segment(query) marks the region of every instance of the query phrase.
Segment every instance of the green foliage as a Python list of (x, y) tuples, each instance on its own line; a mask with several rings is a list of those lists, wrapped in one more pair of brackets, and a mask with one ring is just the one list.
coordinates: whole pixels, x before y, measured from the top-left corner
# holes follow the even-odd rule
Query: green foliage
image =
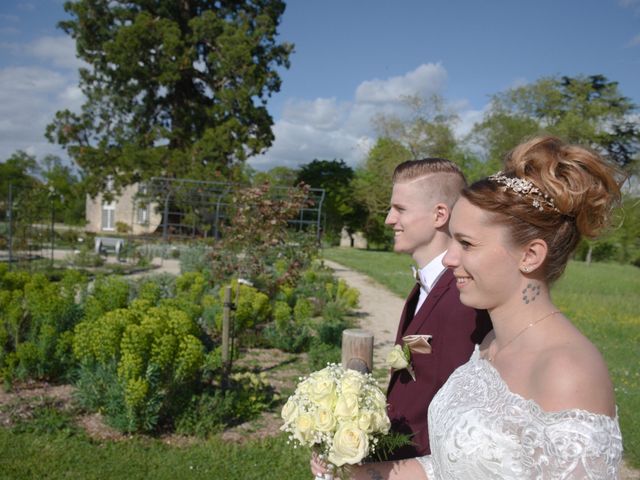
[(129, 300), (130, 290), (130, 284), (125, 280), (116, 276), (98, 277), (94, 282), (92, 295), (87, 298), (84, 308), (85, 312), (85, 319), (90, 321), (98, 318), (105, 313), (118, 308), (123, 308), (127, 306)]
[(392, 236), (389, 228), (385, 227), (384, 222), (388, 209), (392, 188), (391, 180), (394, 169), (398, 164), (411, 158), (411, 152), (398, 141), (384, 137), (378, 139), (376, 143), (367, 156), (363, 165), (356, 170), (353, 182), (354, 196), (365, 208), (367, 213), (363, 227), (367, 240), (386, 245), (391, 245)]
[(194, 272), (199, 272), (204, 273), (210, 271), (210, 263), (208, 249), (206, 245), (201, 243), (190, 245), (187, 247), (180, 250), (180, 269), (181, 273)]
[(314, 371), (319, 370), (327, 366), (328, 363), (341, 363), (341, 347), (333, 344), (324, 343), (320, 341), (313, 341), (308, 353), (309, 365), (309, 370)]
[(297, 353), (308, 350), (312, 340), (313, 333), (311, 328), (305, 324), (301, 325), (290, 323), (287, 326), (280, 328), (273, 324), (267, 326), (262, 333), (263, 338), (267, 341), (268, 345), (286, 352)]
[(217, 389), (192, 397), (188, 407), (176, 422), (176, 429), (178, 433), (205, 437), (218, 432), (226, 427), (244, 422), (255, 418), (265, 410), (273, 406), (278, 398), (263, 373), (259, 374), (247, 372), (242, 372), (231, 375), (228, 387), (224, 389)]
[(42, 435), (59, 433), (65, 436), (70, 436), (76, 434), (80, 434), (80, 428), (75, 422), (75, 411), (62, 411), (53, 399), (45, 397), (44, 399), (36, 404), (34, 408), (25, 415), (12, 415), (10, 420), (12, 424), (11, 431), (16, 434), (27, 433), (32, 433), (38, 435)]
[(320, 160), (316, 159), (311, 162), (302, 166), (297, 174), (297, 183), (302, 182), (315, 188), (323, 188), (325, 192), (325, 198), (323, 204), (323, 213), (326, 219), (323, 237), (331, 243), (336, 244), (339, 239), (342, 228), (346, 226), (354, 231), (361, 226), (364, 208), (355, 198), (351, 187), (351, 183), (354, 177), (354, 171), (342, 160)]
[[(636, 105), (619, 91), (618, 83), (610, 81), (602, 75), (580, 76), (573, 77), (564, 76), (544, 77), (531, 84), (513, 88), (493, 96), (491, 110), (484, 123), (484, 137), (493, 150), (502, 155), (515, 146), (520, 135), (536, 133), (543, 130), (561, 137), (570, 142), (584, 144), (602, 152), (621, 167), (629, 168), (640, 148), (640, 129), (628, 119), (638, 110)], [(507, 137), (514, 144), (501, 151)], [(505, 130), (512, 134), (501, 137)]]
[(309, 231), (298, 236), (288, 228), (289, 220), (299, 215), (301, 210), (310, 205), (311, 201), (308, 186), (293, 187), (284, 192), (280, 189), (274, 191), (268, 183), (257, 187), (250, 187), (237, 190), (232, 196), (230, 201), (232, 208), (229, 214), (229, 224), (222, 229), (222, 241), (217, 242), (212, 253), (212, 277), (215, 282), (222, 283), (232, 277), (239, 277), (261, 285), (262, 290), (272, 295), (280, 282), (293, 281), (298, 271), (305, 266), (316, 249), (312, 245)]
[(287, 67), (292, 45), (277, 42), (277, 28), (286, 4), (279, 0), (268, 0), (261, 2), (199, 3), (191, 8), (177, 8), (172, 0), (140, 4), (118, 4), (81, 0), (64, 4), (69, 18), (58, 25), (76, 41), (78, 57), (90, 66), (81, 71), (80, 86), (87, 99), (80, 113), (65, 110), (57, 112), (46, 133), (50, 141), (60, 144), (83, 170), (90, 193), (104, 191), (111, 175), (116, 189), (139, 180), (157, 175), (174, 178), (218, 179), (219, 175), (234, 176), (234, 161), (242, 163), (249, 155), (260, 152), (273, 141), (272, 120), (266, 107), (267, 98), (280, 88), (279, 67)]
[[(271, 307), (269, 297), (255, 288), (248, 285), (240, 284), (234, 280), (231, 284), (231, 300), (236, 303), (234, 315), (234, 327), (238, 333), (260, 324), (266, 323), (271, 314)], [(222, 310), (218, 310), (216, 317), (216, 326), (219, 332), (222, 327)], [(224, 289), (220, 289), (219, 294), (219, 300), (221, 304), (224, 300)]]
[[(74, 352), (85, 370), (85, 379), (95, 378), (100, 379), (105, 372), (112, 375), (114, 367), (121, 390), (115, 391), (119, 395), (103, 396), (114, 399), (118, 407), (110, 411), (125, 412), (125, 422), (120, 418), (111, 418), (119, 428), (129, 431), (150, 431), (155, 429), (179, 403), (179, 399), (193, 389), (196, 384), (205, 359), (203, 346), (198, 338), (199, 330), (195, 322), (184, 312), (168, 306), (152, 307), (145, 300), (136, 300), (129, 308), (113, 310), (94, 320), (86, 320), (77, 326), (74, 341)], [(104, 387), (95, 386), (89, 381), (78, 384), (79, 389), (89, 389), (83, 396), (93, 400), (92, 390), (103, 391)], [(183, 284), (193, 287), (194, 283)]]
[(43, 274), (35, 274), (24, 283), (24, 275), (7, 272), (1, 273), (3, 286), (16, 287), (12, 290), (0, 290), (0, 374), (5, 382), (11, 382), (16, 379), (47, 379), (52, 380), (64, 378), (72, 366), (71, 345), (71, 331), (82, 315), (82, 309), (75, 302), (76, 295), (84, 288), (84, 278), (73, 271), (66, 273), (60, 282), (50, 282)]

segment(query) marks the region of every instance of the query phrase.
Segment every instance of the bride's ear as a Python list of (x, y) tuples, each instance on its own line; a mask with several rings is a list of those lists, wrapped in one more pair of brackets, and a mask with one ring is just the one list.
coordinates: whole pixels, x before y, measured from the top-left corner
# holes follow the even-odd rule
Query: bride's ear
[(527, 244), (523, 249), (520, 264), (520, 270), (524, 273), (531, 273), (538, 269), (545, 261), (548, 251), (548, 245), (543, 239), (534, 239)]

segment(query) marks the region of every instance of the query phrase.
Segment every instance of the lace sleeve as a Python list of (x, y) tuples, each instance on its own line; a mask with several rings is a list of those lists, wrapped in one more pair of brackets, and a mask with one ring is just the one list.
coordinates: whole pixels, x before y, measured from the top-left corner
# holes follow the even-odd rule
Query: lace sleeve
[(530, 453), (524, 457), (532, 460), (531, 469), (535, 474), (534, 478), (555, 479), (617, 479), (622, 453), (622, 440), (617, 421), (608, 417), (578, 410), (558, 412), (556, 421), (550, 422), (541, 430), (532, 429), (523, 431), (522, 441), (524, 449)]

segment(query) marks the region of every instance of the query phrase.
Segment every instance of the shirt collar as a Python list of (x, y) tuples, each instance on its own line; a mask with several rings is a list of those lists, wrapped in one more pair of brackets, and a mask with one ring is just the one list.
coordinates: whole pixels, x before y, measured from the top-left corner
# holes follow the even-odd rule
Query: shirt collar
[(433, 259), (425, 266), (418, 270), (423, 285), (425, 285), (430, 290), (431, 290), (446, 268), (442, 263), (442, 261), (447, 251), (445, 250), (440, 254)]

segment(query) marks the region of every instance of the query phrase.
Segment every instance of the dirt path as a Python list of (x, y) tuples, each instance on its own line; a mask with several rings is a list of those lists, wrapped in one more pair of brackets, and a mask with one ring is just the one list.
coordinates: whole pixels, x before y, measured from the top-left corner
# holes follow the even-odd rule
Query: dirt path
[(349, 269), (342, 265), (328, 260), (324, 260), (325, 265), (334, 270), (336, 277), (345, 280), (350, 287), (357, 289), (360, 293), (360, 306), (356, 313), (360, 320), (360, 327), (374, 333), (374, 367), (380, 367), (384, 365), (387, 354), (394, 344), (397, 327), (404, 304), (404, 300), (391, 292), (384, 287), (367, 276)]
[[(336, 277), (344, 279), (348, 285), (360, 291), (360, 306), (356, 314), (361, 318), (360, 327), (372, 331), (374, 335), (374, 366), (379, 367), (384, 365), (387, 352), (393, 346), (397, 325), (403, 308), (404, 300), (368, 277), (358, 272), (353, 271), (342, 265), (325, 259), (324, 263), (335, 272)], [(620, 472), (620, 480), (640, 480), (640, 471), (628, 467), (624, 462)]]

